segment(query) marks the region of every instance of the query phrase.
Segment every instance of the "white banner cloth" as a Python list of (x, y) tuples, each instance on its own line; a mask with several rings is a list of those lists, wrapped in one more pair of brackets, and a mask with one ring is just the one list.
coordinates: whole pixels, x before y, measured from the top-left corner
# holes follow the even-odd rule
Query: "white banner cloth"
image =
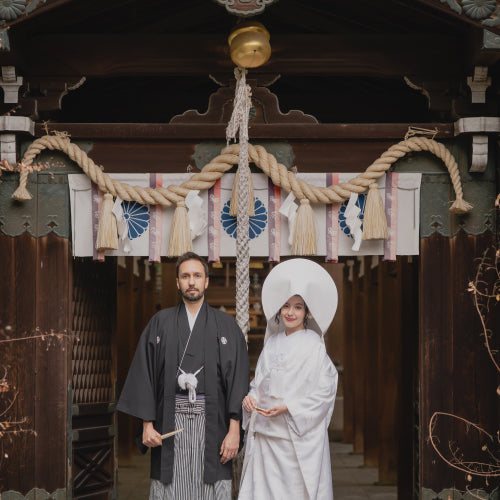
[[(397, 255), (418, 255), (419, 249), (420, 190), (421, 173), (398, 174)], [(93, 256), (91, 180), (84, 174), (70, 174), (69, 181), (71, 212), (73, 256), (84, 257)], [(149, 207), (135, 202), (122, 202), (121, 212), (128, 231), (126, 240), (120, 239), (118, 251), (105, 251), (106, 255), (124, 256), (128, 255), (149, 256)], [(252, 174), (254, 193), (255, 215), (250, 218), (250, 255), (256, 257), (269, 257), (268, 224), (268, 194), (269, 182), (266, 174)], [(221, 178), (220, 241), (220, 257), (236, 256), (236, 218), (229, 215), (229, 205), (235, 174), (226, 174)], [(384, 255), (384, 241), (362, 241), (358, 252), (352, 249), (354, 242), (344, 214), (348, 202), (338, 205), (339, 230), (338, 255), (343, 256), (370, 255)], [(196, 227), (199, 234), (193, 241), (193, 250), (204, 257), (208, 255), (208, 235), (209, 228), (207, 190), (197, 194), (201, 198), (192, 205), (197, 208), (189, 214), (192, 228)], [(322, 204), (312, 204), (314, 212), (319, 256), (326, 256), (326, 206)], [(175, 206), (163, 208), (161, 255), (166, 255)], [(149, 186), (149, 174), (110, 174), (113, 179), (143, 187)], [(289, 240), (288, 218), (281, 214), (281, 256), (292, 255)], [(323, 173), (298, 174), (299, 178), (313, 185), (327, 186), (327, 174)], [(163, 174), (163, 186), (178, 185), (190, 178), (191, 174)], [(359, 218), (363, 219), (366, 194), (358, 195), (357, 205), (360, 209)], [(385, 199), (385, 175), (378, 180), (381, 197)], [(345, 182), (354, 177), (355, 173), (340, 173), (339, 183)], [(283, 188), (280, 193), (282, 206), (289, 194)]]

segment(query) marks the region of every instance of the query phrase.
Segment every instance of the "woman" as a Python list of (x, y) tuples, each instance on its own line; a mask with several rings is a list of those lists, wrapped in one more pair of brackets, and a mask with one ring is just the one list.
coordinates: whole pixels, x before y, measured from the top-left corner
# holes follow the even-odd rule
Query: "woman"
[(249, 394), (243, 399), (244, 419), (247, 436), (239, 499), (278, 500), (306, 499), (319, 500), (333, 499), (328, 431), (328, 426), (332, 415), (337, 387), (337, 372), (326, 352), (323, 336), (333, 318), (337, 305), (337, 290), (329, 274), (320, 265), (305, 259), (292, 259), (278, 265), (268, 275), (262, 289), (262, 303), (268, 323), (263, 351), (259, 358)]

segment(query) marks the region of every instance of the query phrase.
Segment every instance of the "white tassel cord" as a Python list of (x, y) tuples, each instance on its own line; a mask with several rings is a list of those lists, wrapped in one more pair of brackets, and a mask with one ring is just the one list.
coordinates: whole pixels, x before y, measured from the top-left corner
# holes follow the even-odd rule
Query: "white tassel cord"
[(201, 368), (194, 373), (185, 373), (180, 367), (179, 369), (181, 373), (178, 377), (178, 383), (182, 390), (189, 390), (189, 402), (193, 405), (196, 401), (196, 390), (198, 382), (196, 375), (203, 369), (203, 365)]
[(237, 231), (236, 252), (237, 256), (236, 267), (236, 320), (246, 339), (249, 329), (249, 288), (250, 284), (249, 273), (250, 256), (249, 241), (249, 180), (250, 174), (248, 164), (248, 123), (251, 104), (251, 95), (250, 88), (246, 83), (246, 70), (241, 68), (235, 68), (236, 88), (233, 112), (226, 130), (226, 137), (228, 144), (232, 140), (236, 140), (236, 135), (239, 134), (238, 192)]

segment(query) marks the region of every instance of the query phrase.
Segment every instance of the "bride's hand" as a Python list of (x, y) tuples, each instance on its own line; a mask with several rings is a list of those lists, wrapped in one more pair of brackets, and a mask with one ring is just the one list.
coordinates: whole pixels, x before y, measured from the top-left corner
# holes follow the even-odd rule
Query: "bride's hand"
[(254, 411), (256, 406), (256, 401), (254, 397), (250, 395), (247, 395), (243, 400), (242, 405), (245, 410), (250, 413)]
[(265, 416), (268, 417), (276, 417), (288, 411), (287, 406), (283, 404), (275, 406), (269, 409), (264, 413), (261, 414)]

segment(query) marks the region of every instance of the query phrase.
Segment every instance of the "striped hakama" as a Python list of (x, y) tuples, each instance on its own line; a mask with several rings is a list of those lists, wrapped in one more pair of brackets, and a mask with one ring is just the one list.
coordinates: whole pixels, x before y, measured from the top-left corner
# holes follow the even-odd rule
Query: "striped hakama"
[(176, 395), (175, 416), (175, 429), (185, 429), (180, 433), (175, 435), (174, 454), (173, 479), (171, 483), (165, 484), (153, 479), (151, 483), (149, 500), (231, 500), (231, 480), (221, 480), (214, 483), (203, 483), (204, 466), (205, 436), (205, 398), (200, 394), (194, 404), (189, 403), (187, 395)]

